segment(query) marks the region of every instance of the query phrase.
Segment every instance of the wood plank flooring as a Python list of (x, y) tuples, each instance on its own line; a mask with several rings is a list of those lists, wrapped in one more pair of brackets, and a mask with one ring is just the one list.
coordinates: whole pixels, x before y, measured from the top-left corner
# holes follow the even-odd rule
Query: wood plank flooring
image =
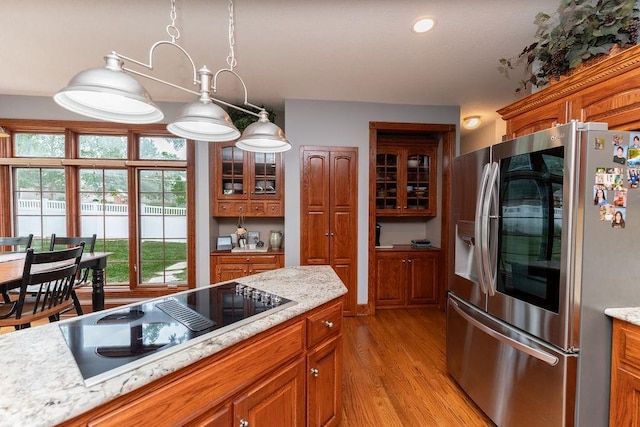
[(462, 426), (494, 426), (490, 419), (484, 415), (464, 393), (446, 371), (445, 339), (445, 313), (437, 309), (394, 309), (377, 311), (375, 316), (347, 317), (343, 319), (344, 334), (343, 421), (340, 427), (374, 427), (419, 426), (457, 427)]

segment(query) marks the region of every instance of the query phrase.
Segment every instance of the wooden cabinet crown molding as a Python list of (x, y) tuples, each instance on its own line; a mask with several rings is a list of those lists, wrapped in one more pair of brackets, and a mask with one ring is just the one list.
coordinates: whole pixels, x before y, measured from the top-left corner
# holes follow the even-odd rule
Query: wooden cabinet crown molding
[(537, 108), (574, 95), (586, 89), (636, 69), (640, 69), (640, 45), (626, 49), (596, 64), (561, 80), (544, 89), (523, 98), (497, 111), (505, 121), (514, 117)]

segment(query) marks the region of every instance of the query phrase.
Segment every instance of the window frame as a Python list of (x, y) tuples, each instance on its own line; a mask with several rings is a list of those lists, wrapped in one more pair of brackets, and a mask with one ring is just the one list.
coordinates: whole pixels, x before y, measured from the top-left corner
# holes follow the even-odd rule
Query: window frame
[[(195, 215), (196, 211), (195, 190), (195, 144), (193, 140), (186, 140), (186, 160), (140, 160), (139, 155), (140, 137), (161, 137), (176, 138), (174, 134), (168, 133), (164, 124), (128, 125), (115, 123), (13, 119), (2, 119), (3, 126), (12, 137), (0, 138), (0, 235), (14, 235), (14, 216), (12, 194), (12, 168), (17, 167), (64, 167), (67, 186), (66, 195), (69, 211), (66, 228), (68, 235), (80, 235), (80, 221), (79, 169), (91, 167), (103, 169), (126, 169), (128, 174), (128, 192), (136, 197), (129, 197), (129, 260), (130, 282), (125, 284), (106, 285), (105, 290), (108, 298), (110, 289), (119, 295), (123, 291), (129, 291), (131, 297), (150, 297), (187, 289), (195, 288)], [(138, 187), (137, 178), (139, 170), (151, 168), (186, 170), (187, 189), (187, 283), (178, 285), (170, 283), (154, 285), (138, 283), (138, 266), (140, 259), (138, 228)], [(65, 158), (57, 158), (15, 157), (14, 152), (14, 133), (59, 133), (65, 135)], [(127, 159), (104, 159), (80, 158), (79, 153), (79, 135), (110, 135), (127, 136)]]

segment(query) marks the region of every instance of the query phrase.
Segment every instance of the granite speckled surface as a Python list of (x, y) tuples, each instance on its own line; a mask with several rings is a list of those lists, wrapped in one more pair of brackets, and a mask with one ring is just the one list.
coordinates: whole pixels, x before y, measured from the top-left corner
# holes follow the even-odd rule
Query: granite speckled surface
[[(0, 335), (0, 358), (3, 366), (0, 384), (0, 426), (51, 426), (78, 415), (190, 364), (202, 358), (217, 352), (345, 294), (347, 290), (334, 271), (328, 266), (300, 266), (271, 271), (235, 280), (241, 283), (294, 300), (297, 304), (220, 335), (191, 344), (187, 343), (178, 345), (170, 352), (157, 360), (146, 363), (91, 386), (86, 386), (71, 352), (68, 348), (57, 323), (55, 323)], [(104, 312), (90, 315), (104, 316)]]
[(611, 308), (605, 309), (605, 314), (610, 317), (620, 319), (635, 325), (640, 326), (640, 307), (629, 307), (627, 308)]

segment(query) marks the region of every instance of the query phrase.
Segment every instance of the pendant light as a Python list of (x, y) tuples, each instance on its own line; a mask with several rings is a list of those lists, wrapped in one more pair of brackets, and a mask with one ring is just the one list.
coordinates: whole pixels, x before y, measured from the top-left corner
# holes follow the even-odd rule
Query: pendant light
[[(155, 42), (149, 50), (149, 64), (125, 56), (114, 51), (104, 57), (106, 66), (82, 71), (72, 78), (67, 86), (54, 95), (55, 102), (66, 109), (85, 116), (102, 120), (131, 124), (156, 123), (165, 117), (144, 87), (129, 74), (142, 77), (197, 95), (198, 100), (183, 107), (175, 120), (166, 126), (170, 133), (181, 137), (205, 141), (232, 141), (238, 139), (240, 133), (234, 125), (229, 116), (219, 104), (236, 109), (257, 117), (258, 121), (248, 127), (238, 141), (238, 148), (259, 152), (272, 152), (285, 151), (291, 147), (282, 130), (268, 120), (268, 113), (262, 108), (248, 102), (248, 95), (245, 83), (235, 71), (236, 62), (234, 50), (234, 11), (233, 0), (229, 0), (229, 43), (230, 53), (227, 59), (228, 67), (220, 69), (214, 74), (205, 66), (197, 70), (192, 57), (177, 42), (181, 33), (175, 25), (176, 17), (175, 0), (170, 0), (170, 14), (171, 24), (165, 27), (170, 40)], [(194, 85), (199, 85), (199, 91), (192, 90), (128, 67), (127, 62), (153, 71), (153, 57), (155, 49), (162, 45), (169, 45), (179, 50), (192, 65), (192, 80)], [(210, 93), (216, 93), (217, 78), (222, 73), (230, 73), (239, 80), (244, 92), (243, 107), (212, 97)]]

